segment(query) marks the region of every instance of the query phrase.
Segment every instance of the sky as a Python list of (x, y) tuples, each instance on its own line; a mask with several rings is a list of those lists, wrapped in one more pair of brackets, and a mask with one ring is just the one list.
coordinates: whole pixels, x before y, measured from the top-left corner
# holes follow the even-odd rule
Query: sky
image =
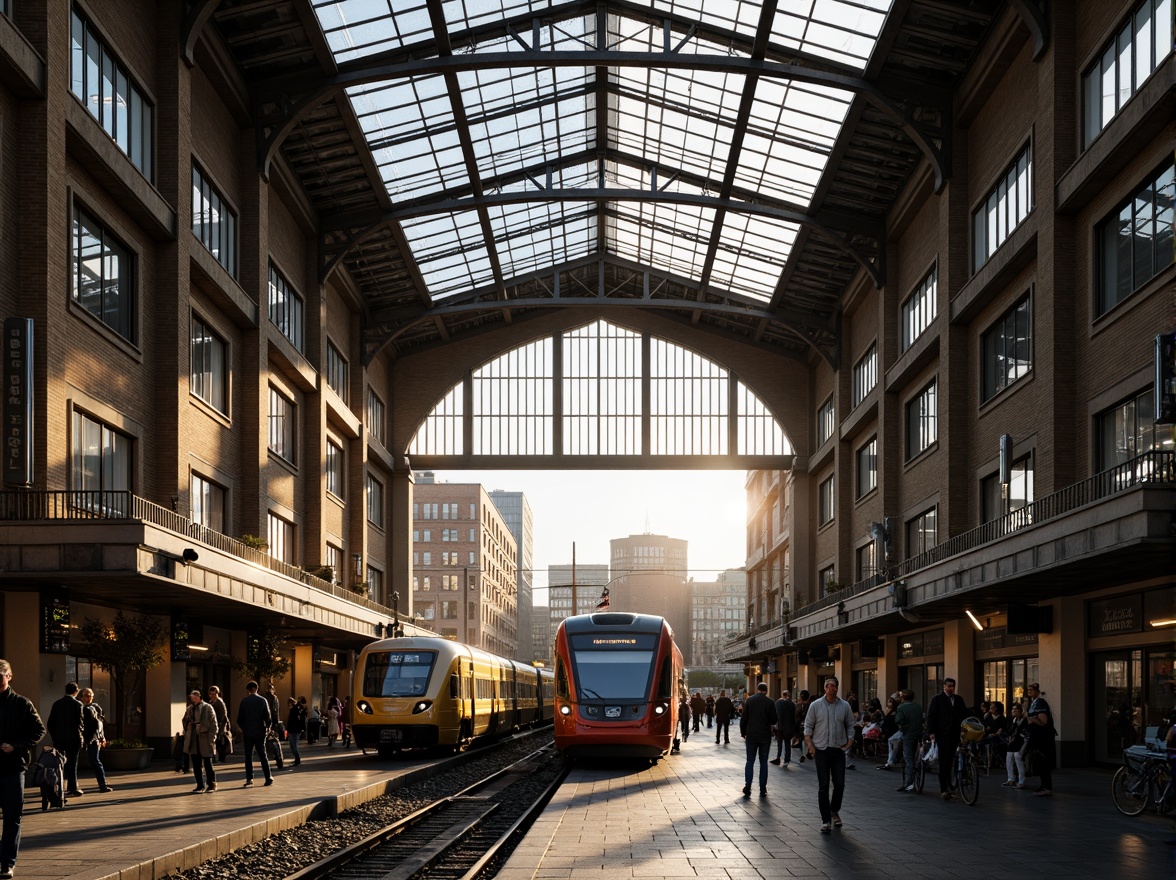
[(746, 554), (745, 471), (495, 471), (436, 471), (436, 482), (481, 483), (487, 491), (523, 491), (532, 512), (534, 532), (534, 604), (546, 604), (547, 566), (571, 563), (574, 541), (577, 565), (608, 565), (611, 539), (647, 533), (687, 540), (688, 576), (700, 581), (711, 581), (723, 570), (743, 567)]

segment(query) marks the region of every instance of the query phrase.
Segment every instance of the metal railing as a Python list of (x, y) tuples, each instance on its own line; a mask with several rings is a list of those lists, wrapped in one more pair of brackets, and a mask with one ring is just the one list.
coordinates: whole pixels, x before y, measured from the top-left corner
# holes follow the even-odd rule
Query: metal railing
[(897, 581), (915, 572), (1002, 538), (1031, 526), (1038, 525), (1063, 516), (1089, 504), (1142, 485), (1159, 484), (1176, 485), (1176, 451), (1151, 451), (1028, 504), (1003, 516), (950, 538), (925, 552), (891, 566), (885, 574), (880, 573), (846, 587), (798, 609), (792, 616), (796, 618), (832, 606), (889, 582)]
[(207, 545), (322, 591), (390, 617), (393, 610), (368, 598), (318, 577), (297, 566), (276, 558), (262, 550), (208, 528), (177, 513), (126, 491), (33, 491), (0, 491), (0, 521), (37, 521), (123, 520), (149, 523)]

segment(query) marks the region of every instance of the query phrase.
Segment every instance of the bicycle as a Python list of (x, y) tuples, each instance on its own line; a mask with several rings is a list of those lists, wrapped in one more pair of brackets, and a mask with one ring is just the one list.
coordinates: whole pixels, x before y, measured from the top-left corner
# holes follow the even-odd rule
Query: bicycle
[[(975, 719), (966, 719), (961, 728), (961, 742), (957, 751), (951, 779), (953, 789), (958, 790), (964, 802), (970, 806), (976, 803), (979, 793), (979, 760), (977, 744), (983, 729), (981, 724), (980, 736), (976, 736), (973, 728), (967, 725), (969, 721), (980, 723)], [(919, 751), (914, 774), (915, 791), (922, 794), (930, 764), (924, 757), (929, 743), (924, 742)]]
[(967, 741), (961, 743), (956, 755), (956, 763), (953, 769), (953, 783), (966, 804), (974, 805), (978, 799), (979, 789), (979, 760), (978, 747), (976, 741)]
[(1112, 781), (1112, 798), (1117, 809), (1125, 815), (1134, 816), (1142, 813), (1150, 806), (1162, 815), (1176, 807), (1176, 794), (1166, 753), (1149, 751), (1143, 746), (1133, 746), (1124, 750), (1124, 765), (1118, 769)]

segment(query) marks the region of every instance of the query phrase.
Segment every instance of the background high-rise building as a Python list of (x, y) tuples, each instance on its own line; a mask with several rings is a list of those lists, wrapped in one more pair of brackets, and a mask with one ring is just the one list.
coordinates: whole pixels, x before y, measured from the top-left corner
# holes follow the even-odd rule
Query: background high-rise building
[(742, 569), (730, 569), (720, 573), (715, 581), (692, 581), (691, 620), (692, 636), (688, 651), (683, 644), (687, 665), (693, 669), (703, 668), (717, 672), (732, 672), (741, 669), (741, 665), (725, 663), (723, 654), (726, 643), (733, 636), (743, 633), (746, 627), (746, 572)]
[(533, 607), (532, 612), (532, 660), (551, 666), (553, 651), (552, 637), (553, 631), (549, 606), (540, 604)]
[(424, 624), (442, 635), (508, 657), (515, 657), (518, 649), (517, 581), (516, 562), (518, 554), (514, 538), (503, 517), (481, 484), (432, 483), (432, 474), (419, 474), (413, 501), (413, 608)]
[(518, 551), (517, 566), (517, 580), (518, 638), (517, 659), (529, 660), (536, 655), (532, 644), (533, 566), (533, 521), (531, 508), (523, 492), (495, 490), (488, 493), (490, 498), (498, 509), (515, 540)]
[(687, 541), (660, 535), (643, 534), (610, 540), (611, 585), (611, 609), (658, 615), (667, 619), (674, 631), (676, 641), (681, 647), (690, 645), (690, 590), (687, 581)]

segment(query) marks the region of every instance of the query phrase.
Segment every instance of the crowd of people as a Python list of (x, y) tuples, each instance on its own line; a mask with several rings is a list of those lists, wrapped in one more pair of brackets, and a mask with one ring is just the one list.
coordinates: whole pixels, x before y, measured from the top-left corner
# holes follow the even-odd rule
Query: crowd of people
[[(284, 715), (272, 682), (262, 694), (257, 681), (250, 681), (233, 717), (217, 686), (191, 690), (175, 743), (176, 772), (193, 773), (196, 793), (216, 792), (218, 785), (216, 766), (225, 764), (239, 744), (244, 754), (244, 788), (254, 787), (254, 757), (258, 762), (264, 785), (273, 785), (275, 772), (285, 767), (284, 749), (288, 747), (293, 769), (302, 763), (302, 741), (311, 744), (325, 738), (327, 749), (340, 742), (345, 749), (351, 745), (348, 700), (333, 696), (324, 707), (309, 706), (305, 697), (289, 698)], [(55, 701), (44, 723), (32, 702), (11, 689), (12, 666), (0, 658), (0, 811), (3, 815), (3, 829), (0, 838), (0, 880), (12, 877), (19, 850), (26, 775), (38, 746), (47, 733), (51, 749), (63, 756), (61, 793), (66, 797), (82, 797), (78, 776), (80, 755), (86, 754), (100, 792), (112, 792), (102, 760), (102, 750), (106, 745), (105, 712), (94, 700), (94, 691), (69, 681), (62, 697)]]
[(956, 680), (945, 678), (942, 691), (931, 698), (925, 711), (910, 689), (895, 693), (883, 703), (875, 697), (862, 707), (853, 691), (841, 698), (838, 678), (826, 678), (822, 694), (813, 697), (808, 690), (783, 691), (775, 702), (767, 696), (768, 684), (760, 682), (755, 694), (735, 703), (721, 690), (718, 697), (682, 694), (679, 711), (683, 742), (693, 732), (716, 725), (716, 743), (729, 743), (729, 724), (736, 718), (747, 749), (743, 795), (751, 796), (758, 762), (759, 795), (767, 796), (768, 764), (784, 767), (810, 759), (816, 766), (822, 834), (843, 826), (840, 815), (845, 787), (845, 770), (854, 768), (854, 757), (869, 754), (869, 746), (886, 761), (876, 766), (881, 770), (901, 770), (897, 792), (914, 793), (917, 763), (934, 749), (940, 798), (951, 801), (956, 795), (953, 768), (961, 740), (961, 725), (973, 717), (982, 723), (981, 755), (1007, 771), (1006, 787), (1025, 788), (1029, 773), (1038, 776), (1037, 796), (1048, 797), (1053, 793), (1056, 730), (1052, 711), (1038, 683), (1027, 686), (1025, 703), (1013, 703), (1007, 716), (1001, 701), (985, 701), (974, 707), (956, 692)]
[(182, 731), (176, 735), (176, 771), (186, 773), (192, 764), (196, 785), (193, 794), (217, 791), (214, 763), (224, 763), (234, 751), (234, 734), (240, 739), (244, 757), (244, 788), (254, 786), (254, 756), (258, 759), (265, 786), (273, 784), (273, 770), (282, 771), (286, 763), (285, 748), (289, 749), (292, 769), (302, 763), (301, 747), (304, 737), (307, 744), (313, 744), (324, 738), (328, 749), (340, 741), (345, 749), (351, 745), (348, 698), (329, 697), (325, 710), (308, 704), (306, 697), (289, 697), (284, 717), (273, 683), (261, 694), (256, 681), (246, 683), (246, 695), (241, 701), (234, 721), (230, 723), (228, 709), (215, 685), (207, 689), (207, 701), (198, 689), (189, 693), (189, 704), (181, 721)]

